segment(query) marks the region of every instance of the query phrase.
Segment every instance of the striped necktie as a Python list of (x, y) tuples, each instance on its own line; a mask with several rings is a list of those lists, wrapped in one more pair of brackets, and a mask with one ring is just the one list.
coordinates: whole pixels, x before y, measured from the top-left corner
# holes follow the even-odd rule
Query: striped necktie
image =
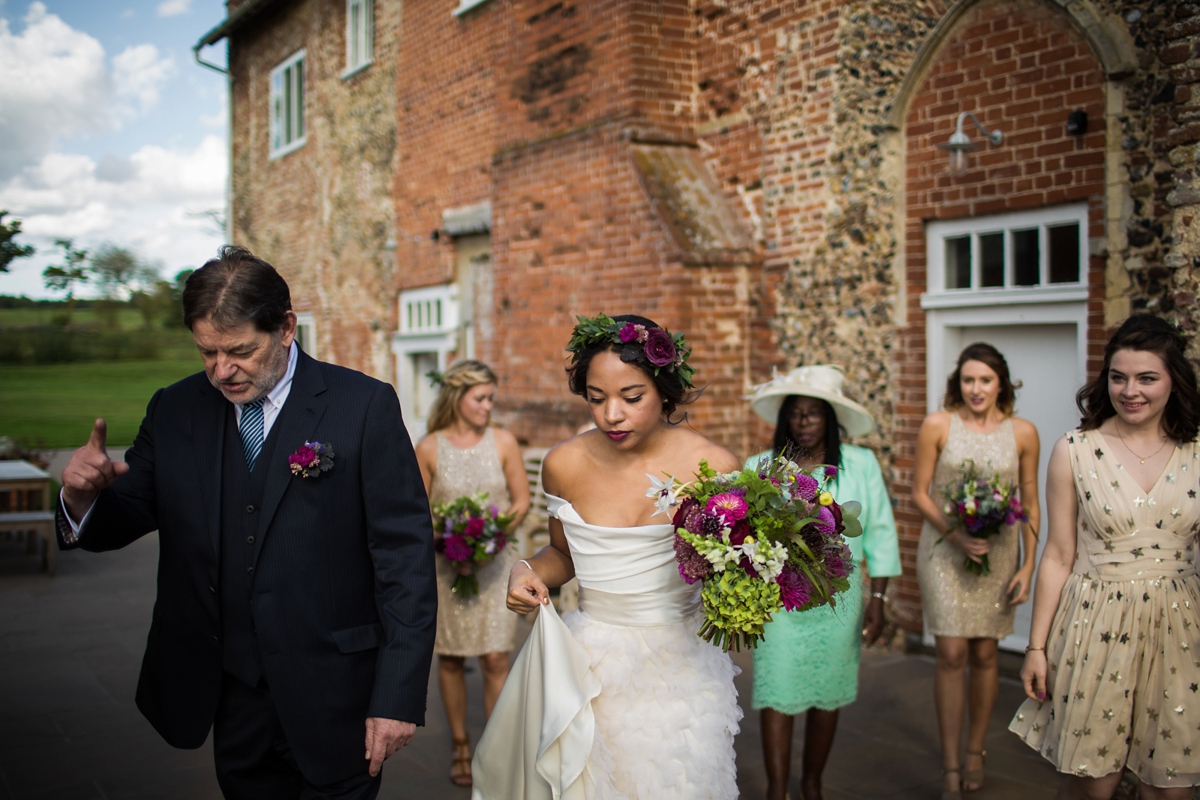
[(245, 404), (242, 408), (239, 429), (249, 470), (253, 471), (255, 463), (264, 443), (264, 419), (262, 407), (263, 399)]

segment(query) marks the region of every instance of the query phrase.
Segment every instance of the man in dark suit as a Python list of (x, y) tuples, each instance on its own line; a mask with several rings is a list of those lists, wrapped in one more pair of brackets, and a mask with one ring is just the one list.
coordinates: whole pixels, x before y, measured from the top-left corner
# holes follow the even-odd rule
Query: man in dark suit
[(204, 371), (155, 393), (125, 463), (109, 461), (104, 448), (105, 423), (98, 419), (88, 445), (75, 452), (64, 472), (58, 526), (60, 547), (103, 551), (123, 547), (148, 532), (159, 531), (158, 591), (136, 696), (137, 706), (170, 745), (200, 748), (211, 726), (218, 782), (227, 798), (375, 798), (383, 759), (409, 742), (423, 719), (437, 612), (430, 513), (422, 481), (393, 387), (356, 372), (313, 360), (294, 344), (296, 325), (287, 284), (274, 268), (244, 249), (229, 246), (189, 277), (183, 297), (184, 317), (204, 361)]

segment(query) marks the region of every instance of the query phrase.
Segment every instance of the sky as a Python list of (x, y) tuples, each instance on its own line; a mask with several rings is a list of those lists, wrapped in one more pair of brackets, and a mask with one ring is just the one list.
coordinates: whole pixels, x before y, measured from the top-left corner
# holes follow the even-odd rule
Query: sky
[[(71, 238), (76, 248), (93, 250), (104, 243), (130, 248), (168, 277), (210, 259), (224, 237), (206, 211), (224, 212), (228, 171), (228, 108), (225, 76), (194, 63), (191, 47), (225, 17), (224, 0), (0, 0), (0, 208), (23, 224), (16, 242), (35, 246), (35, 256), (12, 261), (9, 273), (0, 273), (0, 294), (55, 297), (43, 287), (41, 272), (60, 255), (55, 239)], [(224, 42), (201, 52), (206, 61), (225, 65)]]

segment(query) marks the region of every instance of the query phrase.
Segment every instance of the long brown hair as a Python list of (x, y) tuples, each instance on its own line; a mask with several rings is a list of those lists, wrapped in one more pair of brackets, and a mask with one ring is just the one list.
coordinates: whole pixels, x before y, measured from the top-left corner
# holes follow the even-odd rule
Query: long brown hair
[(961, 391), (961, 374), (963, 366), (967, 361), (974, 360), (985, 364), (996, 373), (1000, 382), (1000, 390), (997, 400), (997, 408), (1008, 417), (1014, 413), (1015, 399), (1015, 390), (1021, 386), (1020, 382), (1015, 383), (1011, 380), (1009, 368), (1005, 358), (993, 345), (983, 342), (977, 342), (968, 346), (960, 353), (955, 369), (948, 378), (943, 403), (944, 408), (948, 410), (956, 410), (966, 404)]
[(470, 388), (478, 385), (497, 384), (498, 380), (495, 374), (487, 365), (475, 360), (464, 359), (454, 362), (440, 377), (440, 391), (431, 407), (427, 425), (427, 433), (432, 433), (450, 427), (458, 417), (458, 407), (463, 397)]
[(1107, 419), (1117, 414), (1109, 393), (1109, 372), (1114, 353), (1123, 349), (1155, 353), (1162, 359), (1172, 382), (1172, 390), (1162, 417), (1162, 429), (1167, 436), (1180, 442), (1194, 442), (1200, 429), (1200, 393), (1194, 368), (1186, 357), (1186, 339), (1169, 323), (1148, 313), (1129, 317), (1112, 336), (1105, 348), (1103, 366), (1096, 378), (1083, 386), (1076, 395), (1076, 403), (1081, 412), (1080, 430), (1095, 430)]

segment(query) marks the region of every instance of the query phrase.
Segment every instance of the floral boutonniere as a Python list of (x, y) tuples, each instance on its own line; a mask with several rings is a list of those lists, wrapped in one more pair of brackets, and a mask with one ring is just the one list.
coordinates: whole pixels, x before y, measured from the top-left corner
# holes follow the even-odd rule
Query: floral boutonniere
[(322, 473), (329, 471), (334, 465), (332, 444), (306, 441), (297, 451), (288, 457), (289, 466), (292, 473), (302, 478), (317, 477)]

